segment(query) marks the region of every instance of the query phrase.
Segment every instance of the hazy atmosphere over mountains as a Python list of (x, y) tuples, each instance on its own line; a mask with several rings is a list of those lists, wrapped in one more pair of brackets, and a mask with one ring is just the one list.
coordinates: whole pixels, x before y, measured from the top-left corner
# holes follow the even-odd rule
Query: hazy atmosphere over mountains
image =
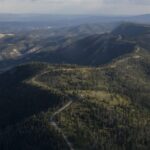
[(150, 150), (150, 0), (23, 0), (0, 0), (0, 150)]
[(3, 13), (42, 13), (61, 14), (93, 14), (110, 15), (114, 14), (115, 15), (130, 15), (150, 13), (150, 1), (148, 0), (23, 0), (25, 1), (19, 0), (0, 0), (0, 12)]

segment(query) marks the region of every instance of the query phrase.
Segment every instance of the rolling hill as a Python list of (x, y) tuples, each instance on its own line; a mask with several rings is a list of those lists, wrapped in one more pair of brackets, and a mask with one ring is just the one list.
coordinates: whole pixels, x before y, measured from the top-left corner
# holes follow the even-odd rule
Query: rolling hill
[(117, 58), (126, 54), (133, 53), (136, 51), (137, 47), (143, 48), (148, 51), (150, 47), (149, 42), (150, 39), (149, 34), (150, 27), (149, 25), (137, 24), (129, 23), (125, 23), (120, 25), (110, 33), (101, 34), (97, 34), (88, 36), (81, 39), (75, 39), (71, 42), (66, 42), (65, 40), (63, 44), (55, 50), (51, 52), (51, 51), (48, 50), (44, 51), (40, 51), (39, 53), (32, 56), (31, 59), (37, 61), (44, 61), (52, 63), (68, 63), (82, 65), (87, 65), (98, 66), (107, 63), (111, 62), (112, 60)]
[[(0, 70), (2, 70), (5, 68), (9, 68), (18, 64), (23, 63), (28, 61), (32, 61), (34, 55), (37, 55), (37, 58), (43, 54), (41, 53), (47, 53), (47, 55), (51, 55), (48, 57), (51, 57), (53, 51), (55, 51), (68, 45), (73, 43), (78, 40), (84, 38), (84, 37), (92, 35), (96, 33), (101, 34), (105, 32), (109, 32), (113, 29), (115, 25), (103, 24), (85, 24), (81, 25), (68, 27), (55, 28), (47, 29), (38, 29), (30, 31), (25, 31), (19, 32), (12, 34), (5, 33), (1, 34), (0, 43)], [(53, 61), (57, 62), (57, 60), (51, 60), (49, 61)], [(44, 56), (43, 57), (43, 59), (47, 59)]]
[[(0, 81), (1, 117), (1, 132), (0, 145), (4, 150), (13, 147), (15, 143), (18, 149), (24, 149), (28, 148), (35, 149), (47, 149), (50, 147), (56, 150), (59, 146), (63, 146), (62, 149), (66, 149), (67, 146), (61, 134), (50, 124), (49, 119), (54, 112), (68, 101), (72, 100), (74, 102), (64, 110), (56, 115), (54, 119), (62, 131), (72, 144), (75, 149), (112, 149), (133, 149), (131, 150), (143, 149), (148, 150), (149, 144), (149, 120), (150, 116), (149, 111), (150, 105), (149, 101), (150, 81), (149, 75), (150, 59), (148, 52), (141, 50), (133, 54), (129, 54), (114, 61), (104, 66), (95, 68), (91, 67), (85, 67), (66, 65), (52, 65), (36, 63), (20, 66), (5, 73), (0, 76)], [(16, 144), (17, 141), (26, 145), (22, 147), (20, 144)], [(56, 147), (52, 147), (52, 146), (55, 141)], [(31, 139), (26, 140), (27, 136)], [(48, 142), (46, 146), (44, 142)], [(50, 138), (54, 136), (56, 138)]]
[[(30, 34), (28, 39), (25, 35), (20, 42), (18, 37), (14, 37), (1, 39), (2, 45), (5, 41), (8, 45), (11, 43), (18, 47), (26, 46), (29, 48), (21, 48), (22, 56), (18, 59), (9, 59), (1, 64), (1, 68), (17, 66), (0, 74), (0, 150), (49, 150), (65, 150), (69, 149), (90, 150), (149, 150), (150, 146), (150, 69), (150, 44), (149, 46), (150, 35), (149, 31), (150, 27), (142, 24), (132, 24), (128, 23), (121, 25), (110, 33), (89, 35), (84, 36), (80, 38), (76, 35), (69, 40), (67, 36), (63, 36), (63, 38), (53, 37), (40, 38), (34, 39)], [(40, 49), (31, 52), (26, 55), (30, 48), (35, 48), (34, 45), (40, 46)], [(7, 48), (5, 44), (0, 46)], [(80, 29), (75, 29), (75, 32)]]
[(137, 36), (143, 36), (145, 34), (150, 34), (150, 25), (144, 24), (146, 25), (142, 24), (127, 23), (126, 24), (122, 24), (111, 33), (113, 33), (117, 35), (119, 34), (127, 38), (128, 37), (132, 38), (136, 37), (137, 39)]
[[(9, 67), (13, 65), (14, 66), (18, 64), (33, 61), (39, 61), (53, 63), (63, 63), (83, 65), (87, 65), (98, 66), (107, 63), (111, 62), (112, 60), (129, 53), (135, 53), (136, 47), (140, 47), (145, 49), (149, 51), (150, 46), (148, 41), (150, 40), (149, 33), (150, 27), (149, 25), (141, 24), (125, 23), (120, 25), (110, 33), (100, 34), (102, 26), (92, 25), (84, 25), (76, 27), (70, 27), (68, 30), (66, 27), (65, 31), (60, 31), (61, 29), (48, 32), (46, 31), (42, 31), (30, 33), (28, 36), (26, 35), (19, 37), (18, 36), (1, 40), (2, 45), (1, 46), (1, 63), (0, 67), (1, 69)], [(99, 27), (99, 34), (90, 35), (93, 33), (96, 33)]]

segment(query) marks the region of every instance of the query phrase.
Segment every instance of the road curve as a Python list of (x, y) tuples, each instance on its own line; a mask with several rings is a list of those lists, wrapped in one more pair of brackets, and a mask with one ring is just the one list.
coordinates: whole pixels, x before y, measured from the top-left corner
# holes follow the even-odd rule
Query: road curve
[(54, 117), (63, 111), (71, 105), (73, 101), (69, 101), (69, 102), (55, 112), (54, 112), (50, 118), (50, 122), (49, 120), (50, 125), (51, 125), (60, 133), (61, 133), (63, 138), (68, 146), (70, 150), (74, 150), (74, 149), (71, 143), (68, 139), (67, 137), (63, 132), (58, 126), (56, 122), (54, 121)]
[[(49, 122), (51, 126), (52, 126), (60, 133), (61, 133), (62, 136), (64, 140), (68, 146), (70, 150), (75, 150), (72, 145), (70, 141), (69, 141), (67, 137), (63, 132), (61, 129), (61, 127), (60, 129), (54, 119), (56, 115), (60, 114), (60, 113), (70, 106), (73, 102), (71, 99), (70, 101), (56, 111), (54, 112), (50, 118)], [(36, 80), (37, 77), (44, 74), (49, 72), (50, 71), (46, 71), (41, 73), (40, 74), (32, 78), (32, 81), (33, 83), (38, 85), (39, 82)], [(40, 82), (40, 86), (47, 87), (47, 85), (43, 84)]]

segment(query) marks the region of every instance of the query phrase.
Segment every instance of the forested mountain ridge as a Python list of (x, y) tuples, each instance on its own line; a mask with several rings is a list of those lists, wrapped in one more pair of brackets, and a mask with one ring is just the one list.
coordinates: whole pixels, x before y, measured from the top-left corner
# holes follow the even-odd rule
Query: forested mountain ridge
[(150, 46), (149, 42), (150, 38), (149, 35), (150, 25), (141, 24), (125, 23), (119, 26), (110, 33), (96, 34), (92, 33), (99, 27), (100, 32), (102, 27), (97, 25), (93, 26), (88, 25), (84, 25), (77, 27), (71, 27), (68, 29), (64, 29), (62, 32), (61, 29), (49, 31), (46, 30), (42, 32), (42, 30), (36, 33), (36, 32), (20, 36), (15, 35), (11, 37), (6, 37), (0, 40), (1, 44), (1, 50), (0, 59), (1, 63), (0, 66), (1, 70), (8, 67), (14, 66), (18, 64), (33, 61), (39, 61), (53, 63), (68, 63), (82, 65), (87, 65), (98, 66), (107, 63), (111, 62), (112, 60), (129, 53), (134, 53), (136, 47), (140, 47), (145, 49), (149, 51)]
[[(46, 60), (45, 55), (43, 54), (48, 55), (50, 61), (53, 62), (57, 63), (58, 62), (57, 58), (56, 60), (51, 58), (51, 55), (53, 55), (53, 51), (55, 51), (68, 45), (75, 42), (75, 41), (94, 34), (97, 33), (97, 34), (101, 34), (105, 32), (109, 32), (113, 29), (115, 25), (103, 24), (85, 24), (81, 25), (68, 27), (55, 28), (45, 29), (39, 29), (25, 32), (24, 30), (19, 32), (16, 32), (12, 34), (4, 33), (1, 34), (0, 43), (0, 70), (2, 70), (5, 68), (9, 68), (17, 65), (21, 63), (26, 63), (24, 62), (32, 61), (32, 57), (36, 57), (37, 61), (38, 59), (40, 60), (39, 56), (43, 55), (43, 62), (45, 58), (45, 62)], [(57, 57), (57, 54), (55, 54), (55, 57)], [(62, 59), (61, 62), (63, 61)]]
[[(47, 51), (42, 51), (38, 54), (35, 54), (32, 58), (33, 60), (40, 61), (45, 61), (53, 63), (69, 63), (83, 65), (87, 65), (98, 66), (107, 63), (111, 62), (112, 60), (124, 55), (131, 53), (134, 53), (137, 49), (137, 47), (143, 48), (148, 51), (149, 51), (150, 47), (149, 42), (150, 39), (149, 35), (150, 26), (148, 25), (136, 24), (128, 23), (124, 23), (119, 26), (110, 33), (92, 35), (73, 41), (75, 42), (68, 43), (59, 47), (54, 51), (53, 52)], [(132, 32), (129, 31), (133, 28)]]
[[(33, 33), (27, 36), (23, 34), (19, 36), (13, 35), (7, 35), (0, 39), (1, 55), (1, 62), (0, 67), (5, 70), (8, 66), (7, 72), (3, 70), (0, 76), (0, 149), (3, 150), (65, 150), (69, 149), (66, 138), (75, 150), (141, 150), (149, 150), (150, 146), (150, 52), (150, 35), (149, 31), (150, 27), (140, 24), (132, 24), (128, 23), (121, 25), (110, 33), (96, 34), (92, 35), (86, 34), (89, 26), (83, 27), (78, 27), (74, 29), (66, 35), (63, 33), (60, 37), (59, 33), (55, 36), (47, 34), (42, 36), (42, 30), (37, 33)], [(8, 54), (6, 59), (4, 52)], [(70, 35), (71, 32), (76, 34)], [(83, 31), (80, 35), (80, 30)]]
[(118, 35), (119, 34), (126, 37), (132, 37), (132, 38), (137, 36), (141, 36), (145, 34), (150, 34), (150, 25), (146, 24), (142, 24), (128, 23), (124, 23), (120, 25), (111, 32)]
[[(72, 143), (75, 149), (109, 149), (130, 149), (134, 150), (141, 149), (149, 150), (149, 109), (150, 105), (149, 100), (150, 82), (149, 73), (150, 61), (149, 53), (141, 49), (134, 54), (129, 54), (114, 61), (104, 66), (96, 68), (90, 67), (85, 67), (66, 65), (52, 65), (36, 63), (20, 66), (1, 75), (0, 79), (2, 91), (0, 92), (2, 108), (1, 127), (5, 130), (1, 132), (1, 137), (7, 137), (0, 140), (1, 146), (5, 150), (8, 146), (10, 150), (16, 140), (19, 143), (23, 142), (26, 147), (23, 147), (19, 144), (17, 144), (17, 149), (25, 149), (30, 147), (33, 149), (37, 148), (42, 149), (48, 149), (55, 140), (56, 146), (51, 149), (56, 149), (60, 146), (62, 146), (62, 150), (67, 146), (61, 135), (58, 134), (49, 123), (49, 119), (52, 113), (75, 96), (74, 103), (61, 113), (57, 115), (55, 119), (59, 126)], [(18, 110), (21, 114), (24, 114), (24, 119), (17, 117), (17, 121), (9, 120), (18, 115)], [(20, 104), (26, 104), (28, 105), (23, 105), (25, 109), (21, 111), (18, 103), (16, 106), (16, 100), (19, 100)], [(15, 78), (20, 79), (17, 85), (11, 83), (15, 82)], [(27, 111), (25, 106), (33, 108)], [(43, 139), (44, 139), (48, 142), (45, 146)], [(6, 85), (12, 85), (11, 89)], [(31, 140), (24, 140), (28, 137)], [(4, 111), (10, 109), (13, 111)], [(7, 99), (10, 104), (6, 103)], [(32, 144), (36, 142), (36, 146)], [(35, 137), (38, 133), (38, 138)], [(82, 138), (82, 141), (77, 140)], [(8, 135), (14, 135), (13, 137)], [(55, 138), (49, 138), (55, 136)], [(2, 85), (7, 82), (7, 84)]]

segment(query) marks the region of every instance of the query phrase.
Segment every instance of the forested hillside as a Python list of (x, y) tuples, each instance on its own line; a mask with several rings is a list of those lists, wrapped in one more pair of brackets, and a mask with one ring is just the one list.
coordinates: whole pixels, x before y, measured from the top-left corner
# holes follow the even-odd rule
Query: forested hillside
[[(150, 62), (148, 53), (141, 51), (139, 51), (134, 54), (131, 54), (117, 60), (105, 66), (96, 68), (65, 65), (53, 65), (34, 63), (18, 67), (1, 75), (1, 85), (3, 90), (0, 95), (3, 100), (2, 102), (1, 115), (1, 130), (1, 137), (3, 137), (1, 141), (1, 146), (4, 150), (13, 147), (16, 142), (23, 143), (24, 146), (17, 144), (18, 149), (23, 149), (27, 148), (36, 149), (47, 149), (51, 147), (55, 141), (55, 146), (51, 149), (57, 149), (60, 145), (62, 149), (66, 149), (67, 146), (61, 135), (56, 132), (50, 124), (49, 119), (54, 111), (72, 99), (73, 103), (60, 113), (54, 118), (61, 129), (71, 142), (75, 149), (122, 149), (149, 150), (149, 124), (150, 115), (149, 109), (150, 105), (149, 100), (150, 83), (149, 72)], [(15, 78), (19, 79), (17, 85), (12, 84), (14, 89), (8, 88), (7, 84), (10, 85), (15, 81)], [(18, 112), (21, 112), (19, 114), (24, 117), (19, 118)], [(2, 83), (7, 83), (4, 87)], [(31, 137), (30, 139), (26, 140), (27, 137)], [(9, 134), (14, 135), (8, 137)], [(4, 137), (8, 138), (6, 141)]]
[[(23, 33), (19, 36), (15, 34), (11, 35), (9, 34), (1, 35), (0, 44), (0, 138), (0, 150), (72, 150), (150, 150), (150, 41), (150, 25), (124, 23), (111, 32), (103, 33), (101, 29), (105, 26), (92, 25), (94, 26), (86, 25), (66, 28), (61, 32), (58, 30), (47, 31), (37, 30), (39, 32)], [(99, 28), (99, 34), (95, 33)]]

